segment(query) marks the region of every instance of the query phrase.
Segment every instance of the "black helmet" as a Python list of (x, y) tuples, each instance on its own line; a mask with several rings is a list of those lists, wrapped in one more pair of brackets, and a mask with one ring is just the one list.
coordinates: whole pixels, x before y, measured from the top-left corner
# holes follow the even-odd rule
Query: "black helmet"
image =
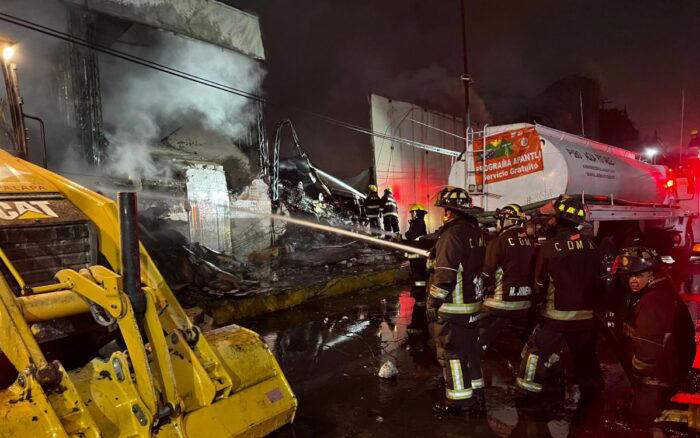
[(498, 220), (509, 220), (517, 224), (521, 224), (527, 219), (523, 211), (521, 206), (517, 204), (509, 204), (501, 209), (496, 209), (494, 217)]
[(553, 203), (554, 215), (557, 217), (579, 225), (587, 224), (585, 207), (582, 201), (579, 197), (572, 197), (565, 195), (560, 195), (558, 199)]
[(465, 213), (471, 213), (475, 211), (472, 205), (472, 200), (464, 189), (453, 187), (446, 187), (441, 191), (435, 204), (435, 206), (447, 209), (450, 209)]
[(642, 246), (637, 246), (623, 249), (621, 254), (616, 257), (612, 269), (612, 273), (617, 273), (628, 274), (637, 273), (649, 270), (655, 270), (663, 265), (663, 260), (654, 249)]

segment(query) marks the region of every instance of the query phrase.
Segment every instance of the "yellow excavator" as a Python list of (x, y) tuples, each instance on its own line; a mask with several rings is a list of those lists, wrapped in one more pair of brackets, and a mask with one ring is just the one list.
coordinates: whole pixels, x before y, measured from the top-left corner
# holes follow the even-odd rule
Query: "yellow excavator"
[(0, 437), (260, 437), (294, 420), (297, 402), (277, 362), (259, 335), (235, 324), (202, 334), (190, 321), (143, 246), (139, 244), (135, 193), (120, 193), (118, 204), (61, 176), (0, 150), (0, 420)]
[(65, 178), (20, 158), (26, 156), (26, 132), (19, 94), (14, 65), (8, 62), (13, 48), (0, 37), (3, 71), (13, 128), (14, 155), (0, 149), (0, 438), (41, 437), (171, 437), (210, 438), (263, 436), (293, 421), (298, 403), (270, 349), (256, 333), (233, 324), (205, 333), (193, 325), (138, 239), (138, 226), (136, 193), (119, 193), (118, 204)]

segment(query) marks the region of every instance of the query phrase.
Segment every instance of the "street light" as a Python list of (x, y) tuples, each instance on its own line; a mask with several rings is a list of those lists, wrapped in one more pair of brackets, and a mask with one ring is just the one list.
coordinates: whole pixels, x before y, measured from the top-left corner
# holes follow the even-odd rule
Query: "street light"
[(0, 37), (0, 47), (2, 50), (2, 58), (5, 63), (9, 63), (13, 57), (16, 51), (15, 46), (15, 42), (9, 39)]
[(13, 46), (5, 46), (2, 51), (2, 57), (5, 62), (9, 62), (11, 60), (14, 55), (15, 51), (15, 47)]
[(644, 154), (645, 156), (655, 164), (655, 156), (659, 153), (659, 149), (655, 147), (649, 147), (645, 149)]

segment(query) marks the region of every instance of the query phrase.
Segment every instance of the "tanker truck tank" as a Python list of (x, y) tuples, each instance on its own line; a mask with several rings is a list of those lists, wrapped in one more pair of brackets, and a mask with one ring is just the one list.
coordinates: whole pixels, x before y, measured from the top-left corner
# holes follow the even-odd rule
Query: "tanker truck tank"
[[(634, 202), (658, 204), (669, 203), (668, 192), (663, 185), (666, 180), (666, 167), (656, 166), (640, 161), (633, 152), (542, 126), (523, 123), (490, 127), (486, 132), (486, 175), (485, 196), (474, 196), (475, 204), (487, 210), (494, 210), (511, 203), (526, 205), (554, 198), (562, 194), (587, 194)], [(481, 153), (467, 154), (465, 160), (458, 161), (452, 166), (448, 184), (474, 190), (481, 181)], [(479, 151), (481, 143), (475, 142), (475, 149)], [(469, 168), (465, 179), (465, 162)]]

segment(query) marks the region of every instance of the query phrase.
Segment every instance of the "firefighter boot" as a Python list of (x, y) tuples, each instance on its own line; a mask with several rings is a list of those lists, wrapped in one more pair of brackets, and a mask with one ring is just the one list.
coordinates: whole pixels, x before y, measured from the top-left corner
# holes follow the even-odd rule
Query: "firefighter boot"
[(471, 414), (471, 410), (473, 405), (457, 404), (452, 402), (443, 401), (436, 403), (433, 407), (433, 411), (436, 415), (441, 416), (466, 416)]
[(470, 407), (469, 414), (470, 418), (486, 418), (486, 405), (485, 394), (483, 389), (479, 390), (475, 390), (474, 395), (475, 403)]

